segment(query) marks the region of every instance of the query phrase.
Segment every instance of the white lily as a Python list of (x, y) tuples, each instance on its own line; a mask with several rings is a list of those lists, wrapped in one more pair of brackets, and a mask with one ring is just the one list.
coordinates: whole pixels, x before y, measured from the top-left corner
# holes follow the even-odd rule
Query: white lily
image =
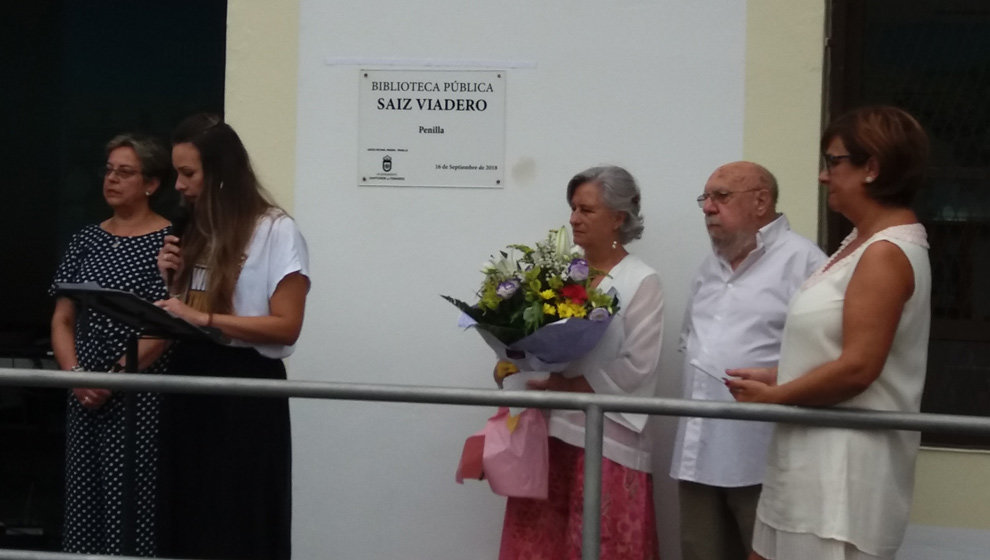
[(569, 232), (566, 226), (563, 226), (555, 230), (551, 230), (551, 234), (556, 254), (560, 256), (566, 256), (570, 254), (569, 248), (573, 245), (572, 244)]
[(507, 256), (498, 260), (494, 263), (494, 267), (502, 278), (508, 278), (514, 275), (518, 269), (518, 268), (513, 250), (509, 250)]

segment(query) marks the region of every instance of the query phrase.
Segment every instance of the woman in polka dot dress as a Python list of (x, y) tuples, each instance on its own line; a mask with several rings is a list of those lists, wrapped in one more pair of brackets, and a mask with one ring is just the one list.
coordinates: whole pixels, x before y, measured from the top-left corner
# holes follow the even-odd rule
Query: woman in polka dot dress
[[(195, 325), (217, 328), (232, 341), (229, 345), (179, 340), (175, 345), (169, 372), (179, 374), (286, 379), (283, 359), (291, 354), (301, 330), (306, 297), (309, 289), (308, 254), (306, 244), (294, 221), (268, 198), (251, 169), (248, 154), (234, 130), (215, 115), (197, 115), (184, 120), (173, 134), (172, 159), (177, 175), (176, 188), (191, 208), (191, 224), (180, 237), (168, 235), (157, 262), (165, 277), (173, 276), (170, 292), (177, 295), (156, 304)], [(163, 555), (185, 558), (283, 560), (290, 558), (291, 508), (291, 448), (288, 402), (285, 398), (167, 394), (163, 410), (164, 445), (163, 466), (168, 500), (163, 530), (168, 533)]]
[[(103, 389), (76, 388), (68, 393), (65, 478), (66, 484), (63, 550), (76, 553), (151, 556), (156, 554), (159, 394), (115, 392)], [(107, 144), (107, 160), (103, 176), (103, 194), (114, 215), (101, 223), (86, 226), (73, 237), (55, 275), (54, 283), (96, 282), (103, 287), (130, 291), (152, 302), (167, 293), (155, 263), (156, 254), (169, 230), (169, 222), (150, 208), (149, 201), (168, 174), (168, 159), (164, 147), (154, 140), (125, 134), (116, 137)], [(57, 298), (51, 329), (53, 351), (60, 367), (66, 371), (122, 371), (126, 344), (135, 333), (131, 328), (97, 312), (77, 309), (71, 299)], [(154, 373), (163, 372), (163, 341), (141, 340), (139, 344), (139, 370)]]

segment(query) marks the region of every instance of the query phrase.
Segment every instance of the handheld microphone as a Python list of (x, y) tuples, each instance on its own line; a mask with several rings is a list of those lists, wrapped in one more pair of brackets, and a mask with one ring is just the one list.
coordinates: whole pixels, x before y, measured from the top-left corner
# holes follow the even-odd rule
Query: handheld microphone
[[(181, 244), (181, 238), (188, 226), (191, 218), (191, 214), (189, 209), (186, 205), (184, 199), (180, 199), (180, 202), (173, 215), (172, 224), (172, 230), (171, 235), (179, 238)], [(167, 288), (170, 293), (174, 293), (172, 286), (174, 278), (175, 270), (169, 269), (167, 272)]]

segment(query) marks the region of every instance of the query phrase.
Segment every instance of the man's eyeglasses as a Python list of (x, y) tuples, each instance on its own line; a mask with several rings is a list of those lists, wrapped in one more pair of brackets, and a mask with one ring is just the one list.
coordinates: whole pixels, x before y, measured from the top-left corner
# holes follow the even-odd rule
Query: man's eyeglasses
[(706, 200), (711, 199), (713, 203), (721, 205), (726, 204), (733, 194), (735, 194), (762, 190), (764, 189), (761, 187), (754, 188), (736, 191), (718, 191), (706, 192), (697, 197), (696, 201), (697, 201), (699, 208), (703, 208)]
[(826, 153), (822, 155), (822, 168), (829, 172), (844, 159), (849, 159), (852, 157), (851, 154), (838, 155), (834, 155)]
[(122, 180), (126, 180), (140, 173), (140, 171), (134, 168), (121, 166), (122, 167), (115, 167), (108, 165), (99, 170), (98, 174), (100, 178), (108, 177), (112, 174), (116, 174), (117, 177)]

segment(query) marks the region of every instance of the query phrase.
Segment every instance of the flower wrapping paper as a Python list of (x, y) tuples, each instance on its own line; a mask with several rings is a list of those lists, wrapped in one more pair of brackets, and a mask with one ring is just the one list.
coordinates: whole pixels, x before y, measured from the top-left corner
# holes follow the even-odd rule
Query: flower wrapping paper
[(458, 322), (461, 328), (475, 328), (485, 342), (495, 353), (498, 359), (508, 361), (516, 365), (521, 372), (532, 371), (546, 372), (561, 371), (571, 362), (590, 352), (605, 333), (612, 319), (611, 315), (596, 320), (586, 319), (564, 319), (544, 325), (535, 332), (508, 346), (466, 314), (462, 314)]
[[(485, 277), (474, 306), (446, 295), (442, 297), (463, 311), (457, 323), (463, 329), (475, 329), (500, 360), (513, 364), (519, 370), (501, 379), (504, 390), (525, 390), (527, 380), (544, 378), (552, 372), (563, 372), (568, 365), (591, 351), (602, 338), (620, 307), (614, 292), (604, 293), (592, 286), (594, 276), (605, 274), (590, 267), (579, 248), (572, 245), (566, 227), (553, 230), (533, 248), (512, 244), (481, 267)], [(465, 478), (487, 479), (494, 493), (505, 496), (545, 499), (548, 485), (548, 429), (544, 410), (501, 407), (486, 423), (484, 428), (468, 437), (464, 445), (455, 478), (461, 484)]]

